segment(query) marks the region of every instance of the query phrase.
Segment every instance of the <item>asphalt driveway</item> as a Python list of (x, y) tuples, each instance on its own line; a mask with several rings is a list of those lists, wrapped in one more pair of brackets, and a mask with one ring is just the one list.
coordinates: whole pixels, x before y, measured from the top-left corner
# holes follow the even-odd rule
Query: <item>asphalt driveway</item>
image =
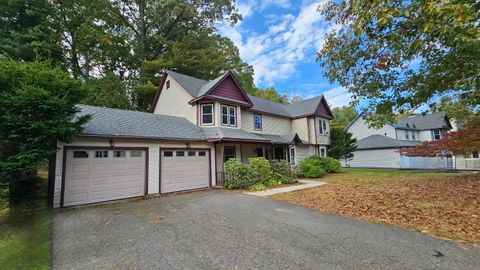
[(53, 235), (53, 269), (60, 269), (480, 269), (480, 248), (470, 245), (461, 245), (402, 229), (330, 215), (277, 201), (236, 193), (217, 191), (209, 191), (170, 196), (57, 212), (54, 217)]

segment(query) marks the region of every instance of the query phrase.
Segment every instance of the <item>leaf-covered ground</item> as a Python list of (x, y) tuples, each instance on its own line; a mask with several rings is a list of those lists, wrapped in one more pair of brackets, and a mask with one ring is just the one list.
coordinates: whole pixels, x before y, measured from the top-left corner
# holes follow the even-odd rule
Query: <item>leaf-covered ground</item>
[(398, 226), (423, 232), (434, 236), (466, 242), (480, 243), (480, 173), (442, 173), (420, 172), (360, 170), (328, 175), (321, 180), (329, 183), (326, 185), (308, 189), (274, 195), (270, 198), (285, 201), (318, 210), (361, 219)]

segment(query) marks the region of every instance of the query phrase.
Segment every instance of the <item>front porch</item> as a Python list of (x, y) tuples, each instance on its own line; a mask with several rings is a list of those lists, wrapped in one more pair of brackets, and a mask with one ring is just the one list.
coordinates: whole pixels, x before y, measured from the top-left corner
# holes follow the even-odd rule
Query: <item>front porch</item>
[(216, 187), (223, 187), (225, 178), (224, 177), (224, 163), (231, 158), (236, 158), (240, 160), (244, 163), (248, 163), (248, 158), (263, 157), (269, 160), (287, 160), (290, 164), (291, 160), (291, 154), (295, 155), (294, 145), (284, 144), (261, 143), (257, 142), (253, 143), (237, 142), (224, 142), (220, 143), (215, 143), (215, 159)]

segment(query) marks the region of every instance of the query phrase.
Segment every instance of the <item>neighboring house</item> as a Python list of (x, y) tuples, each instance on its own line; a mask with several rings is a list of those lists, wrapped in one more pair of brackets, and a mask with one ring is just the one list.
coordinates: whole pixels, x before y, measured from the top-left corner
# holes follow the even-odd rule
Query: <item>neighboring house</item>
[(81, 115), (93, 115), (83, 131), (72, 143), (66, 144), (59, 142), (56, 160), (51, 160), (51, 170), (55, 172), (53, 191), (53, 207), (64, 207), (148, 195), (206, 188), (223, 184), (223, 166), (225, 161), (236, 157), (246, 163), (250, 157), (264, 157), (268, 159), (284, 159), (294, 165), (310, 155), (325, 155), (330, 142), (329, 121), (334, 118), (325, 98), (321, 96), (286, 105), (247, 95), (230, 71), (211, 81), (203, 80), (172, 71), (165, 70), (150, 113), (80, 105)]
[(343, 166), (363, 168), (407, 168), (430, 169), (456, 169), (460, 170), (471, 169), (480, 169), (480, 159), (478, 159), (478, 152), (472, 153), (471, 157), (466, 157), (459, 155), (448, 157), (408, 157), (400, 154), (398, 149), (403, 148), (414, 147), (424, 141), (429, 141), (438, 140), (444, 137), (453, 127), (447, 116), (443, 112), (423, 115), (418, 115), (398, 120), (397, 123), (387, 123), (381, 128), (377, 129), (369, 126), (366, 122), (367, 114), (360, 114), (347, 128), (348, 132), (352, 133), (352, 137), (357, 138), (357, 148), (352, 159), (346, 161), (342, 161)]

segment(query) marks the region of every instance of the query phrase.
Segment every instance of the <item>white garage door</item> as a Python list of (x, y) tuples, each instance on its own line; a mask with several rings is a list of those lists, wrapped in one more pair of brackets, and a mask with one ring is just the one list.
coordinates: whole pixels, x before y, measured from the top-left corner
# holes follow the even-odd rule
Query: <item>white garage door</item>
[(146, 169), (146, 150), (125, 150), (119, 149), (115, 150), (97, 149), (68, 149), (66, 152), (63, 206), (70, 206), (134, 197), (145, 195)]
[(183, 150), (161, 150), (161, 193), (189, 190), (201, 188), (205, 188), (210, 186), (210, 171), (209, 150), (181, 149)]

